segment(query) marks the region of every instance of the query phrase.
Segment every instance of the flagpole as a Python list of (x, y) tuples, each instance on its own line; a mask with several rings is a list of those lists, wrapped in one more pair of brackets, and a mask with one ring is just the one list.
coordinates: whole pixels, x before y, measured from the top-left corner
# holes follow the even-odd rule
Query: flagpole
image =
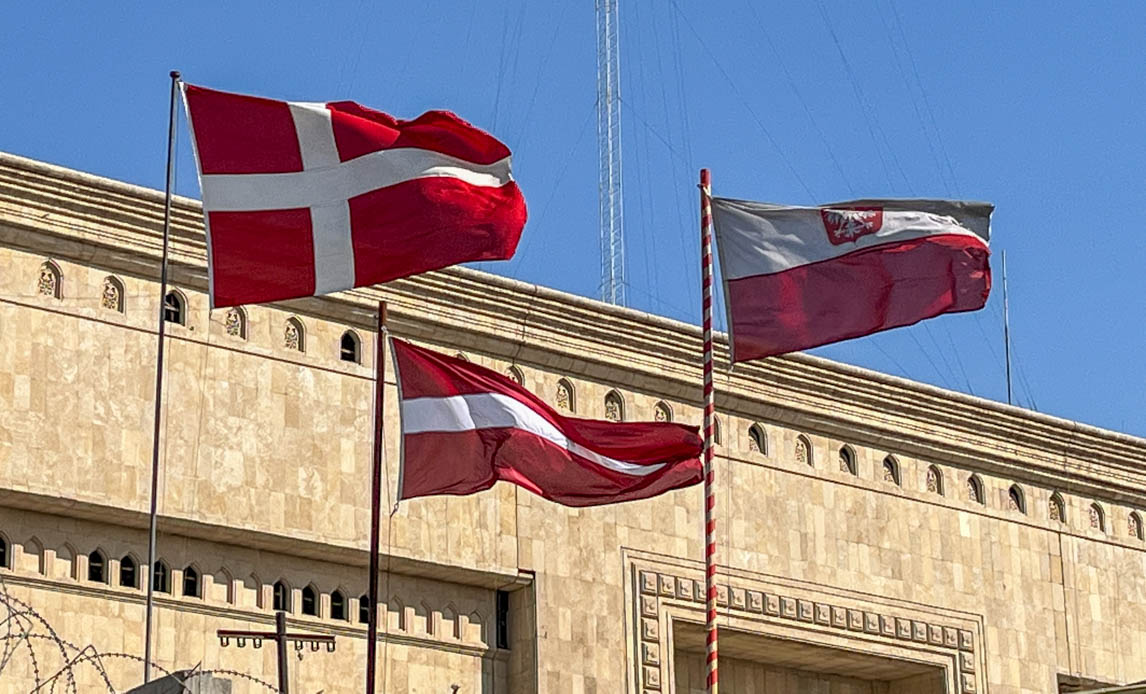
[(1011, 346), (1009, 334), (1009, 309), (1008, 294), (1006, 274), (1006, 253), (1003, 249), (1002, 254), (1003, 310), (1005, 351), (1005, 364), (1007, 395), (1008, 404), (1013, 404), (1012, 389), (1011, 352)]
[(718, 656), (716, 567), (715, 502), (713, 459), (713, 438), (715, 414), (712, 322), (713, 318), (713, 264), (711, 252), (712, 239), (711, 190), (710, 173), (708, 169), (701, 169), (700, 175), (701, 201), (701, 252), (703, 307), (703, 347), (704, 351), (703, 380), (704, 410), (703, 418), (704, 452), (704, 482), (706, 627), (707, 694), (718, 694)]
[(149, 534), (147, 572), (147, 589), (145, 613), (144, 664), (144, 683), (150, 681), (153, 622), (154, 567), (156, 550), (158, 485), (160, 450), (160, 438), (165, 328), (165, 314), (170, 226), (174, 173), (174, 145), (176, 130), (176, 102), (180, 72), (170, 71), (169, 126), (167, 148), (167, 160), (159, 299), (158, 320), (158, 339), (154, 415), (153, 444), (151, 467), (151, 486), (149, 520)]
[(379, 596), (378, 589), (381, 501), (384, 420), (383, 416), (385, 363), (386, 307), (385, 302), (379, 300), (377, 320), (375, 375), (375, 387), (371, 508), (371, 520), (368, 595), (369, 599), (366, 678), (366, 694), (375, 694), (376, 662)]

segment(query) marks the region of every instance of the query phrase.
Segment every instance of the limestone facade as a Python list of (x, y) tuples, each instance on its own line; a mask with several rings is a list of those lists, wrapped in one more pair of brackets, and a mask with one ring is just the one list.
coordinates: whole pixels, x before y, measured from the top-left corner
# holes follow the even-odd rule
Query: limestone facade
[[(803, 355), (717, 369), (717, 477), (723, 681), (729, 692), (990, 692), (1005, 694), (1066, 691), (1075, 683), (1126, 683), (1146, 678), (1146, 441)], [(197, 201), (178, 198), (175, 206), (161, 448), (159, 552), (167, 582), (157, 598), (156, 664), (167, 670), (201, 667), (275, 681), (274, 649), (220, 645), (215, 629), (270, 629), (276, 605), (290, 612), (290, 629), (336, 635), (338, 649), (291, 659), (293, 691), (360, 692), (365, 645), (359, 605), (366, 583), (376, 306), (385, 300), (393, 333), (510, 374), (549, 401), (580, 416), (700, 422), (700, 334), (692, 326), (461, 268), (317, 299), (210, 312), (207, 307), (204, 239)], [(162, 198), (160, 193), (0, 153), (0, 595), (0, 619), (25, 604), (77, 650), (90, 644), (101, 665), (73, 665), (76, 692), (126, 691), (140, 676), (151, 449)], [(390, 693), (682, 694), (703, 691), (702, 499), (699, 487), (619, 506), (569, 510), (502, 483), (479, 496), (414, 499), (384, 518), (380, 681)], [(0, 691), (28, 691), (55, 672), (29, 639), (0, 669)], [(388, 494), (392, 495), (398, 460), (395, 388), (387, 374), (385, 420)], [(259, 682), (239, 678), (234, 691), (265, 691)]]

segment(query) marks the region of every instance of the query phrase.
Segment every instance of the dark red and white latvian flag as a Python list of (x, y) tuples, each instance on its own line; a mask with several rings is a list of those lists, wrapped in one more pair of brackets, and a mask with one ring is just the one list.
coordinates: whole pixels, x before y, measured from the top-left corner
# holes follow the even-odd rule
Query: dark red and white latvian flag
[(660, 422), (607, 422), (563, 416), (527, 390), (494, 371), (395, 339), (391, 341), (400, 398), (402, 448), (399, 499), (441, 494), (464, 495), (488, 489), (499, 480), (512, 482), (538, 495), (568, 506), (590, 506), (652, 497), (669, 490), (696, 484), (702, 480), (701, 441), (696, 427)]
[(988, 242), (992, 204), (938, 200), (864, 200), (817, 207), (796, 207), (718, 198), (712, 198), (713, 222), (724, 284), (733, 361), (742, 361), (806, 349), (917, 322), (944, 313), (975, 310), (985, 306), (991, 283)]
[(507, 259), (513, 255), (527, 215), (524, 200), (511, 174), (509, 149), (495, 138), (446, 111), (430, 111), (412, 120), (402, 120), (348, 101), (327, 103), (285, 102), (183, 85), (183, 93), (196, 150), (207, 231), (211, 300), (214, 307), (274, 301), (371, 285), (468, 261)]

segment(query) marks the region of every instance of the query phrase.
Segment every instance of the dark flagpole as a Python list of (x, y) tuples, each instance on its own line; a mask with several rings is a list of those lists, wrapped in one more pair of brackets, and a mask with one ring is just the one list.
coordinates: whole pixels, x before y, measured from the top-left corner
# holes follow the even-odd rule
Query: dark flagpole
[(377, 608), (379, 603), (378, 586), (380, 530), (384, 419), (383, 415), (385, 362), (386, 304), (380, 300), (378, 308), (376, 348), (373, 458), (371, 496), (371, 519), (368, 596), (369, 603), (366, 678), (366, 694), (375, 694), (378, 616)]
[(149, 536), (147, 570), (147, 585), (144, 650), (144, 683), (150, 680), (153, 623), (154, 568), (156, 547), (158, 480), (159, 475), (161, 411), (164, 355), (165, 321), (165, 309), (167, 290), (168, 255), (174, 172), (174, 147), (176, 128), (176, 103), (180, 72), (171, 71), (167, 160), (159, 302), (158, 317), (158, 341), (156, 375), (150, 505), (149, 520)]

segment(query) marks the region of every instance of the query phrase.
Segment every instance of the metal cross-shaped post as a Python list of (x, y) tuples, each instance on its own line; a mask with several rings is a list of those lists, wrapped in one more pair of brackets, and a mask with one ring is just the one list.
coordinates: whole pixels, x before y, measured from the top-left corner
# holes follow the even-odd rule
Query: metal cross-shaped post
[(286, 612), (276, 611), (276, 628), (274, 632), (265, 632), (234, 630), (218, 630), (217, 635), (223, 647), (228, 646), (230, 638), (235, 638), (238, 647), (243, 647), (247, 639), (251, 639), (254, 648), (260, 648), (263, 640), (271, 640), (276, 643), (278, 667), (279, 690), (281, 694), (289, 694), (287, 647), (288, 640), (295, 642), (297, 650), (301, 651), (304, 645), (309, 643), (312, 651), (318, 651), (321, 644), (326, 644), (328, 653), (335, 651), (335, 637), (327, 635), (315, 634), (290, 633), (286, 632)]

